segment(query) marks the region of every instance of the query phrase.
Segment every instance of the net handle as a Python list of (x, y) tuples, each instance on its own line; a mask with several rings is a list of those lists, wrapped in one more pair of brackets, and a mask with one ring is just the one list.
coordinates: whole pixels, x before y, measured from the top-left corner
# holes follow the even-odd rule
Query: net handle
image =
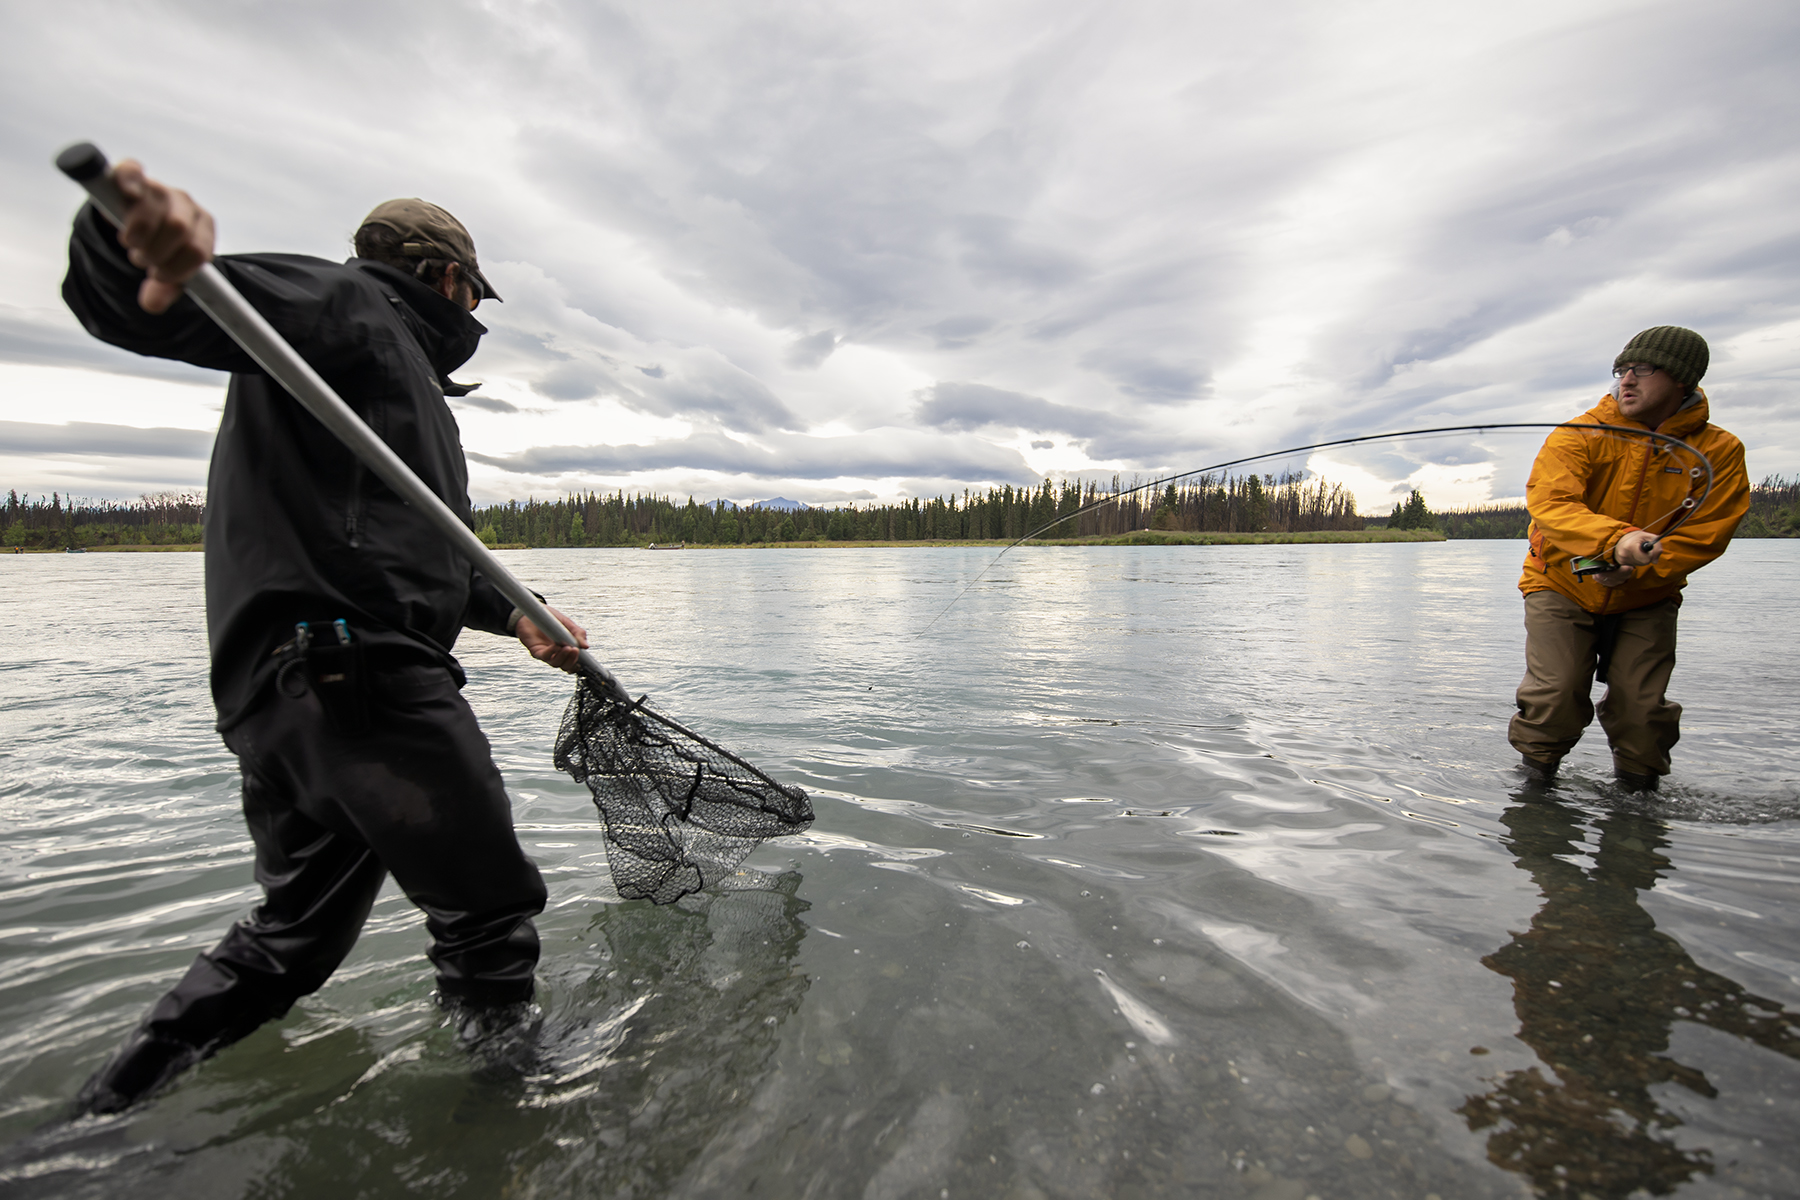
[[(494, 553), (331, 388), (210, 261), (186, 283), (186, 290), (203, 310), (265, 371), (387, 485), (429, 520), (456, 551), (482, 572), (536, 626), (562, 645), (574, 647), (577, 641), (536, 595), (516, 578)], [(65, 148), (55, 159), (59, 170), (86, 189), (101, 212), (116, 225), (122, 225), (129, 206), (115, 181), (105, 154), (89, 142)], [(579, 671), (615, 698), (628, 702), (629, 695), (618, 681), (588, 650), (579, 650)]]

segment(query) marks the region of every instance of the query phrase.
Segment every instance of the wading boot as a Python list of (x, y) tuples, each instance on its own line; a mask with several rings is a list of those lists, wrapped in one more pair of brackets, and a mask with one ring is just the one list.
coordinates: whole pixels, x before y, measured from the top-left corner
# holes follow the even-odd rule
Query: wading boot
[(1521, 755), (1520, 768), (1528, 785), (1546, 789), (1555, 783), (1559, 766), (1560, 760), (1547, 761), (1533, 758), (1527, 755)]
[(1660, 785), (1660, 776), (1652, 772), (1636, 772), (1615, 765), (1615, 780), (1623, 788), (1631, 792), (1656, 792)]
[(439, 995), (437, 1001), (462, 1048), (470, 1054), (480, 1068), (505, 1074), (528, 1074), (539, 1065), (539, 1037), (544, 1017), (543, 1009), (531, 1001), (496, 1004), (481, 1004)]
[(204, 1057), (203, 1051), (193, 1046), (140, 1032), (133, 1035), (105, 1066), (85, 1083), (72, 1105), (72, 1116), (107, 1115), (120, 1112), (157, 1090)]

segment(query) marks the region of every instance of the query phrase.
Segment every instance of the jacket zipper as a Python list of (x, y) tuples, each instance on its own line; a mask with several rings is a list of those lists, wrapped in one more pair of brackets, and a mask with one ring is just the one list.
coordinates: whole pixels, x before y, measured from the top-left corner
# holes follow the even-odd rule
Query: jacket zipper
[[(1645, 483), (1649, 474), (1650, 459), (1652, 454), (1651, 448), (1647, 443), (1644, 449), (1639, 478), (1634, 491), (1633, 501), (1628, 511), (1628, 520), (1635, 525)], [(1610, 612), (1612, 596), (1617, 589), (1608, 588), (1601, 613), (1604, 614)]]
[(360, 489), (364, 468), (360, 459), (353, 459), (345, 518), (345, 532), (351, 549), (360, 549), (360, 534), (358, 516)]

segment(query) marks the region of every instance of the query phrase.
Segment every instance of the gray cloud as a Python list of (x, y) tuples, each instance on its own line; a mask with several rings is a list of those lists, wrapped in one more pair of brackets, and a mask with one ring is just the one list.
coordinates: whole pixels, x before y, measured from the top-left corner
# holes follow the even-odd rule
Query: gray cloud
[(950, 430), (971, 431), (992, 427), (1040, 432), (1059, 432), (1082, 438), (1100, 433), (1112, 419), (1108, 413), (1072, 408), (1033, 396), (976, 383), (942, 381), (929, 388), (915, 410), (915, 417), (923, 424)]
[[(776, 327), (831, 327), (858, 343), (877, 343), (912, 329), (934, 329), (947, 345), (968, 342), (969, 330), (954, 323), (969, 313), (1008, 310), (1033, 327), (1057, 320), (1064, 328), (1103, 326), (1117, 309), (1088, 308), (1084, 297), (1134, 292), (1140, 274), (1193, 274), (1194, 249), (1141, 236), (1161, 215), (1134, 214), (1107, 232), (1073, 228), (1057, 214), (1025, 215), (1037, 198), (1060, 183), (1077, 117), (1113, 66), (1090, 21), (1072, 11), (1033, 29), (1033, 53), (1006, 55), (999, 72), (928, 90), (913, 86), (916, 53), (937, 41), (898, 27), (879, 33), (845, 14), (782, 14), (733, 23), (733, 53), (704, 63), (639, 11), (629, 23), (610, 17), (583, 23), (593, 61), (605, 61), (618, 81), (604, 89), (606, 106), (644, 114), (651, 138), (624, 145), (596, 123), (594, 135), (561, 119), (521, 131), (528, 174), (539, 186), (654, 244), (668, 259)], [(1256, 210), (1256, 197), (1230, 191), (1233, 164), (1214, 161), (1206, 202), (1214, 225)], [(1189, 311), (1212, 313), (1205, 339), (1230, 339), (1236, 324), (1226, 297), (1197, 298), (1187, 288)], [(1129, 228), (1140, 236), (1123, 262), (1107, 237)], [(869, 57), (869, 36), (887, 37), (899, 53)], [(1213, 284), (1226, 285), (1227, 265), (1208, 253)], [(947, 136), (949, 124), (969, 124), (985, 136)]]
[(978, 281), (1042, 292), (1066, 285), (1083, 278), (1087, 273), (1078, 257), (1072, 252), (1040, 244), (1032, 244), (1026, 239), (1023, 222), (990, 214), (970, 214), (960, 218), (956, 223), (964, 248), (958, 259)]
[(467, 407), (495, 413), (515, 413), (521, 411), (516, 405), (506, 400), (496, 397), (483, 395), (478, 392), (472, 392), (463, 396), (451, 398), (448, 401), (452, 408)]
[(1104, 349), (1088, 352), (1078, 361), (1080, 365), (1114, 380), (1123, 394), (1139, 399), (1162, 403), (1176, 402), (1199, 398), (1206, 395), (1209, 373), (1202, 364), (1172, 362)]
[(99, 423), (40, 424), (15, 421), (0, 421), (0, 455), (71, 455), (192, 459), (209, 459), (215, 435), (215, 431), (172, 428), (145, 428)]
[(471, 453), (470, 459), (522, 474), (553, 475), (569, 473), (618, 474), (675, 469), (700, 470), (769, 479), (891, 478), (924, 475), (993, 483), (1030, 483), (1038, 477), (1017, 453), (972, 438), (948, 439), (918, 433), (886, 432), (829, 438), (777, 434), (767, 438), (767, 446), (749, 445), (719, 434), (705, 433), (642, 445), (608, 445), (534, 448), (515, 455), (495, 456)]
[[(340, 257), (356, 217), (385, 196), (426, 194), (456, 211), (507, 279), (473, 377), (519, 381), (550, 400), (602, 400), (695, 425), (696, 438), (645, 452), (782, 473), (766, 455), (792, 454), (805, 479), (830, 468), (806, 430), (912, 424), (911, 466), (837, 445), (883, 479), (1002, 479), (1014, 452), (987, 439), (1057, 440), (1048, 459), (1146, 470), (1348, 433), (1498, 416), (1566, 415), (1592, 402), (1616, 346), (1639, 327), (1677, 321), (1713, 339), (1718, 417), (1751, 442), (1752, 473), (1800, 471), (1800, 421), (1781, 400), (1799, 350), (1800, 242), (1792, 232), (1800, 9), (1738, 0), (1700, 9), (1663, 0), (1612, 10), (1536, 10), (1498, 30), (1457, 12), (1346, 22), (1321, 2), (1215, 10), (1161, 0), (1109, 11), (1074, 4), (895, 11), (870, 6), (561, 4), (511, 10), (399, 0), (373, 7), (335, 0), (281, 10), (148, 0), (126, 21), (100, 0), (72, 1), (8, 21), (9, 72), (0, 73), (0, 161), (20, 184), (1, 199), (0, 360), (192, 381), (217, 377), (98, 346), (53, 312), (74, 192), (45, 166), (47, 129), (99, 136), (191, 189), (219, 213), (226, 249), (278, 249)], [(198, 45), (213, 68), (172, 79), (154, 64)], [(444, 76), (444, 60), (482, 62), (478, 78)], [(732, 450), (718, 431), (755, 435), (761, 451)], [(1396, 479), (1419, 460), (1395, 453), (1379, 462)], [(1634, 63), (1594, 84), (1596, 61)], [(430, 47), (405, 34), (429, 22)]]
[(785, 356), (786, 365), (799, 370), (811, 370), (821, 366), (837, 347), (838, 339), (832, 330), (825, 330), (796, 340)]
[(994, 328), (996, 322), (990, 318), (973, 315), (958, 315), (942, 319), (925, 327), (926, 331), (934, 335), (937, 348), (941, 350), (955, 350), (964, 348), (972, 344), (983, 334)]
[(223, 375), (171, 360), (138, 355), (98, 341), (79, 328), (67, 314), (47, 313), (0, 305), (0, 362), (42, 366), (71, 367), (189, 383), (221, 385)]
[(677, 417), (699, 415), (716, 418), (728, 428), (757, 433), (775, 429), (795, 429), (803, 424), (761, 380), (717, 354), (707, 353), (691, 356), (680, 374), (656, 381), (656, 385), (645, 390), (636, 401), (625, 401), (632, 407), (657, 415)]
[[(943, 382), (926, 389), (912, 415), (922, 424), (946, 430), (974, 432), (986, 429), (1064, 433), (1092, 458), (1105, 461), (1123, 460), (1141, 466), (1166, 467), (1191, 455), (1208, 453), (1219, 444), (1216, 439), (1182, 430), (1150, 413), (1091, 410), (1062, 405), (1037, 397), (974, 383)], [(1055, 443), (1038, 439), (1030, 444), (1035, 449), (1051, 449)]]
[(602, 393), (612, 376), (598, 364), (591, 362), (563, 362), (537, 374), (531, 379), (534, 389), (548, 398), (564, 401), (578, 401), (590, 399)]

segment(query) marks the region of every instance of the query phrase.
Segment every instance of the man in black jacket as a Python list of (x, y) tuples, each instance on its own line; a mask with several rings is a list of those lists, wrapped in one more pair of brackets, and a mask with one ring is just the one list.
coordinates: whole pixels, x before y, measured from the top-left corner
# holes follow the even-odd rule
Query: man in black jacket
[[(182, 294), (181, 285), (213, 255), (213, 221), (184, 193), (157, 183), (128, 161), (114, 175), (131, 209), (118, 232), (89, 204), (76, 219), (63, 295), (90, 334), (130, 350), (233, 372), (209, 473), (205, 558), (212, 689), (223, 739), (241, 760), (244, 806), (265, 901), (196, 962), (79, 1095), (80, 1112), (116, 1112), (319, 988), (351, 949), (388, 872), (425, 914), (440, 999), (468, 1038), (528, 1016), (539, 944), (532, 920), (547, 900), (540, 875), (518, 845), (502, 780), (460, 688), (465, 676), (451, 652), (461, 627), (518, 636), (535, 658), (572, 670), (576, 658), (524, 618), (414, 510), (378, 480)], [(466, 462), (445, 396), (468, 391), (447, 377), (473, 353), (485, 328), (470, 315), (483, 298), (495, 299), (464, 227), (437, 206), (410, 199), (377, 207), (357, 235), (358, 256), (343, 264), (297, 255), (223, 256), (217, 267), (443, 501), (469, 521)], [(586, 633), (557, 613), (583, 647)]]

